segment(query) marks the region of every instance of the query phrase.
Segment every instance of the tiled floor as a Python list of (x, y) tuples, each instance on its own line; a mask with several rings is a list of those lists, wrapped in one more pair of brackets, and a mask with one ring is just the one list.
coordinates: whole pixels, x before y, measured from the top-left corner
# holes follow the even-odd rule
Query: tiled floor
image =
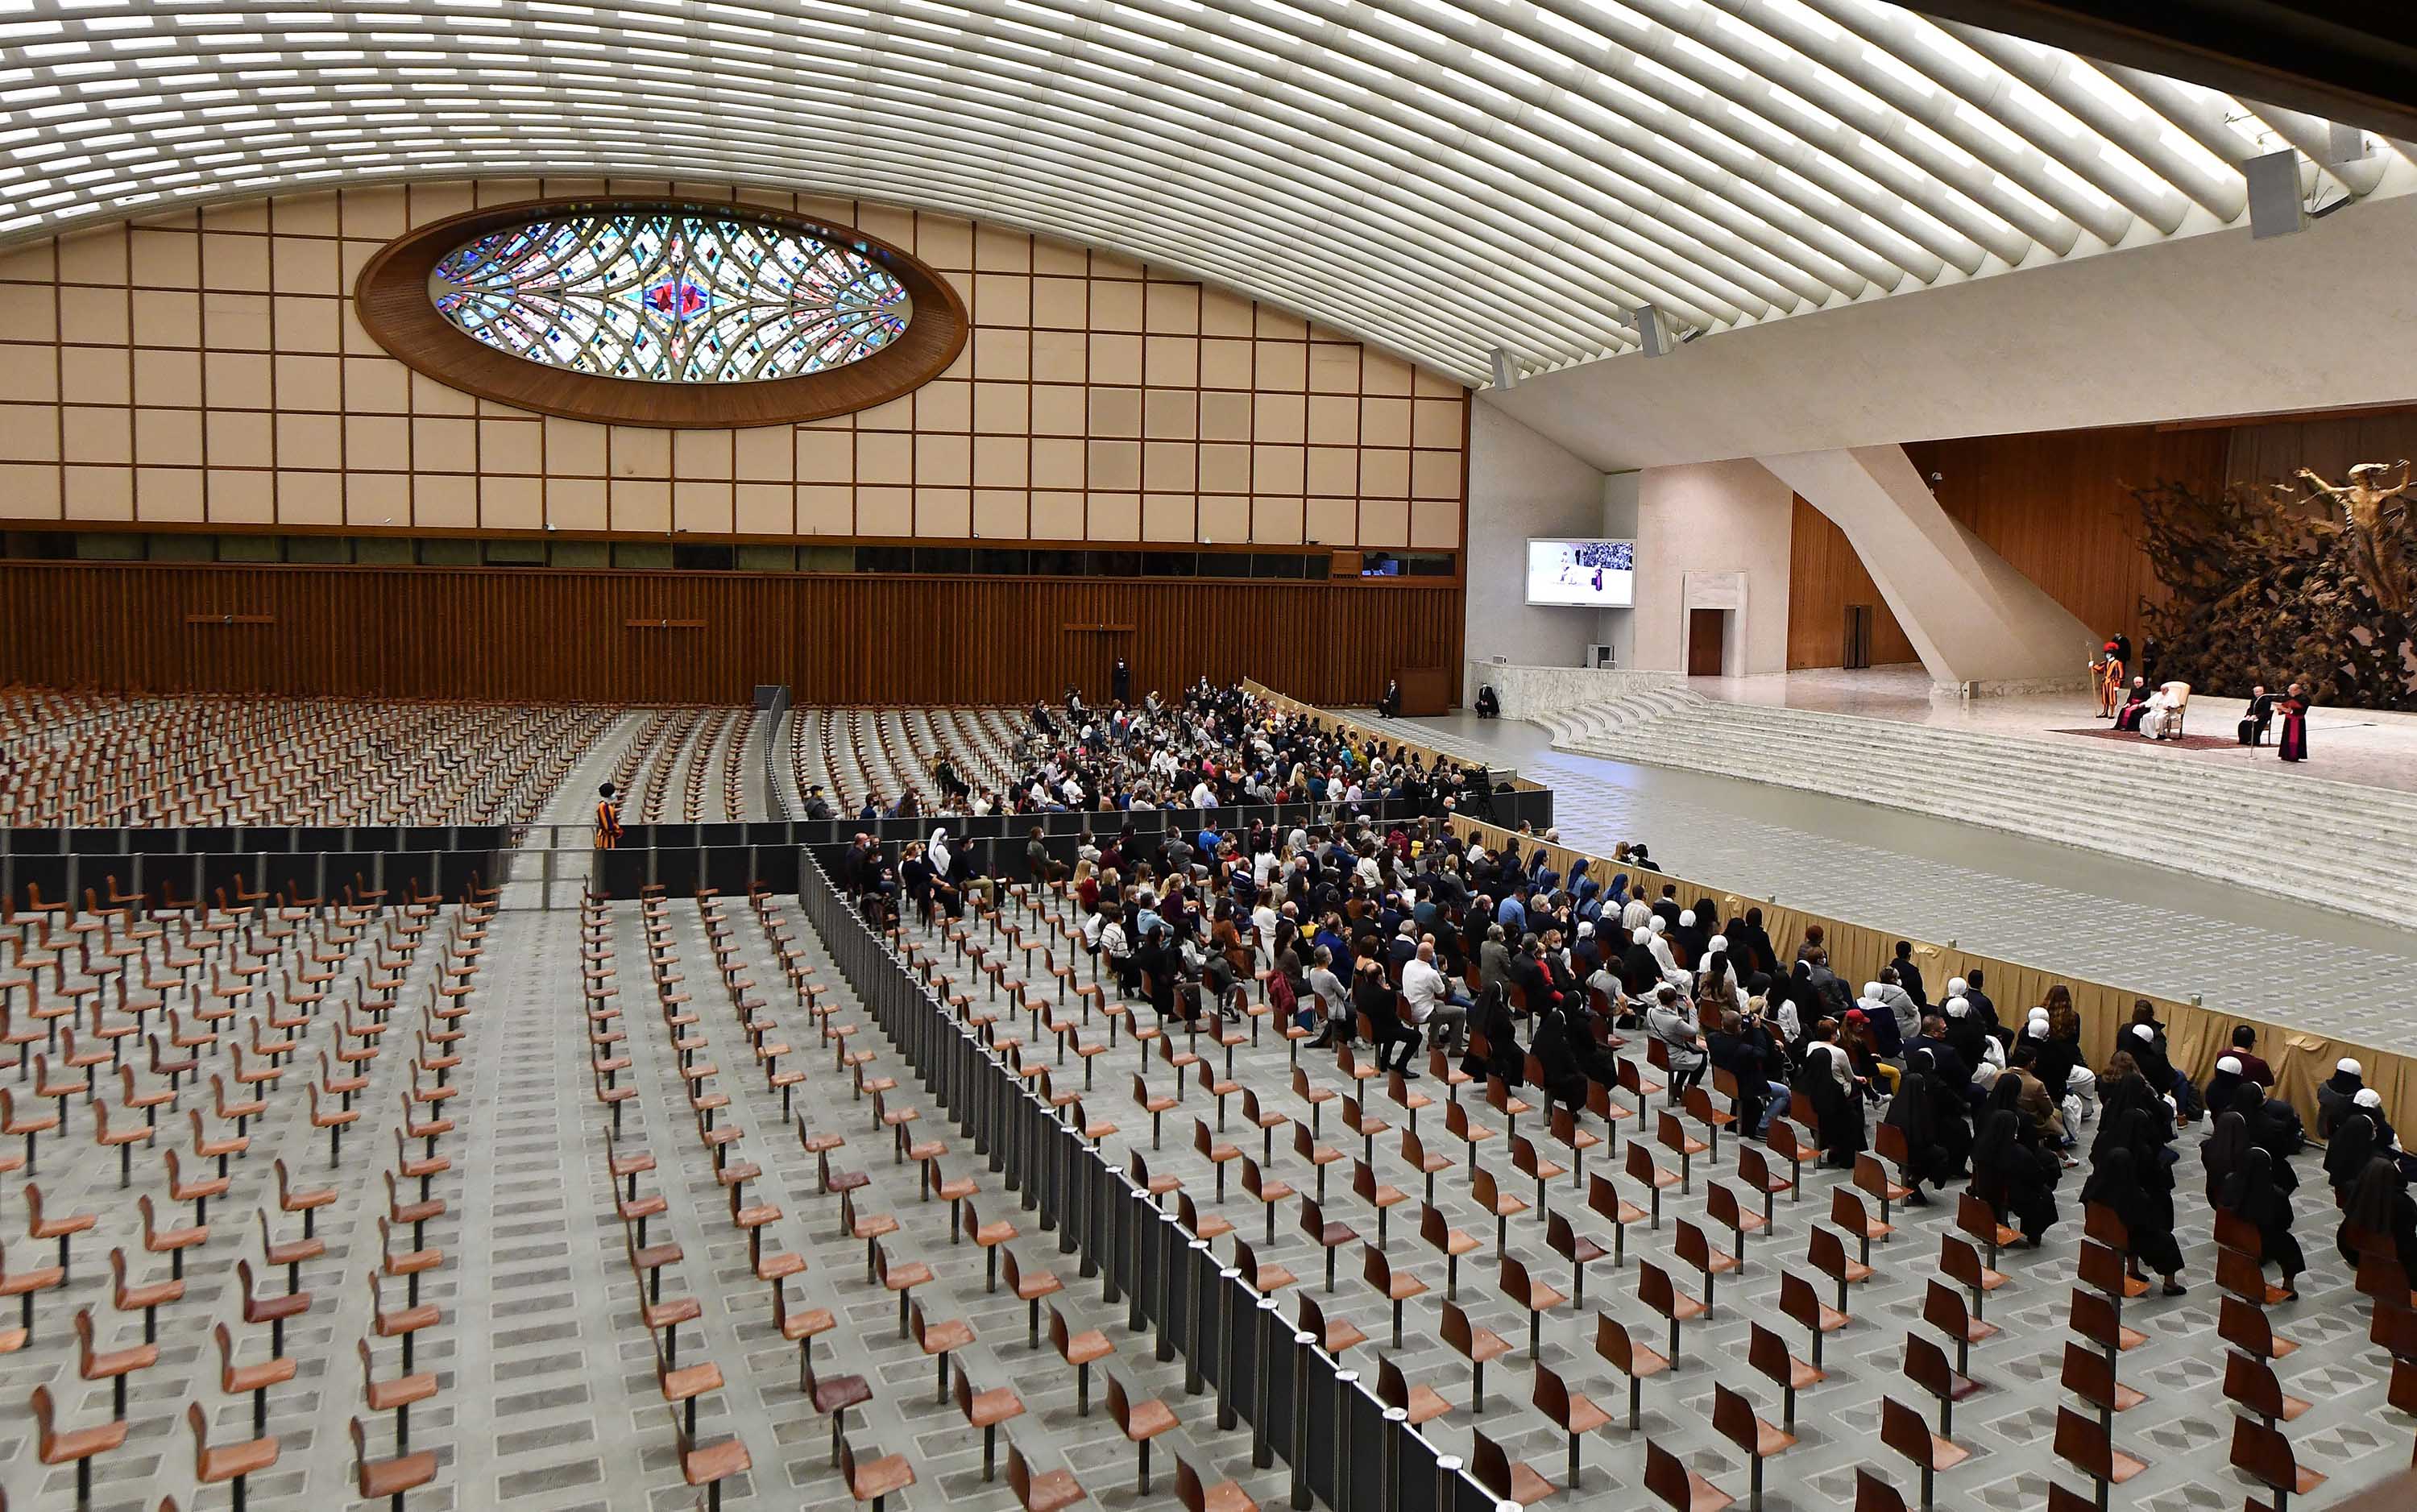
[(1618, 840), (1647, 840), (1663, 866), (1753, 898), (1777, 897), (1846, 919), (2110, 983), (2270, 1019), (2287, 1015), (2305, 1027), (2380, 1049), (2417, 1050), (2417, 1017), (2407, 1011), (2408, 984), (2417, 980), (2417, 934), (2231, 889), (2148, 864), (1797, 790), (1553, 751), (1539, 727), (1456, 717), (1402, 721), (1414, 738), (1453, 751), (1485, 755), (1555, 789), (1557, 827), (1567, 843), (1607, 854)]

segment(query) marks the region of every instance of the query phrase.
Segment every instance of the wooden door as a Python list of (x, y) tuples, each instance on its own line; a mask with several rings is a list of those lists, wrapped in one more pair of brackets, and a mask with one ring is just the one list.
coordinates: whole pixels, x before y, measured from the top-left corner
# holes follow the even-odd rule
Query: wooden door
[(1867, 604), (1847, 604), (1845, 608), (1845, 620), (1842, 645), (1842, 668), (1849, 670), (1864, 669), (1871, 665), (1871, 643), (1873, 622), (1873, 607)]
[(1725, 673), (1725, 641), (1728, 611), (1712, 609), (1694, 609), (1689, 612), (1687, 670), (1689, 676), (1719, 676)]

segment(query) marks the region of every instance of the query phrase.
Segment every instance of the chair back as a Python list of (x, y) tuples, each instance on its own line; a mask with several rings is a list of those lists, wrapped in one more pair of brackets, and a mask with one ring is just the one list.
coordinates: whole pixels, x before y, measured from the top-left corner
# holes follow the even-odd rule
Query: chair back
[(1744, 1397), (1715, 1382), (1712, 1424), (1714, 1431), (1746, 1453), (1749, 1458), (1756, 1458), (1759, 1439), (1758, 1425), (1751, 1404)]
[(1639, 1259), (1638, 1293), (1641, 1302), (1649, 1309), (1666, 1318), (1674, 1316), (1676, 1309), (1676, 1294), (1674, 1286), (1665, 1271), (1649, 1262)]
[(1678, 1512), (1691, 1512), (1695, 1504), (1689, 1473), (1680, 1461), (1657, 1443), (1649, 1439), (1646, 1443), (1644, 1483), (1648, 1490), (1665, 1504)]
[[(2103, 1353), (2078, 1341), (2068, 1340), (2064, 1347), (2060, 1381), (2062, 1387), (2103, 1413), (2116, 1410), (2116, 1374), (2113, 1363)], [(2227, 1352), (2231, 1359), (2240, 1360), (2242, 1356)]]
[[(1891, 1485), (1865, 1469), (1858, 1468), (1856, 1474), (1856, 1492), (1852, 1512), (1907, 1512), (1903, 1497)], [(2060, 1512), (2053, 1504), (2053, 1492), (2060, 1489), (2052, 1485), (2051, 1512)]]
[(1959, 1381), (1941, 1348), (1933, 1340), (1918, 1333), (1908, 1333), (1906, 1338), (1903, 1360), (1903, 1373), (1908, 1380), (1939, 1400), (1951, 1400), (1959, 1387)]
[(1471, 1476), (1498, 1499), (1509, 1500), (1513, 1478), (1508, 1459), (1501, 1447), (1481, 1431), (1472, 1430), (1474, 1449), (1469, 1467)]
[(1966, 1340), (1969, 1334), (1969, 1320), (1964, 1301), (1958, 1293), (1936, 1279), (1931, 1279), (1926, 1284), (1923, 1313), (1924, 1323), (1953, 1338)]
[(1781, 1277), (1780, 1308), (1783, 1314), (1816, 1334), (1819, 1331), (1821, 1305), (1809, 1281), (1793, 1272), (1783, 1270)]
[(1933, 1437), (1923, 1419), (1910, 1407), (1884, 1395), (1882, 1399), (1881, 1438), (1883, 1445), (1925, 1469), (1936, 1469)]
[(2108, 1432), (2099, 1419), (2075, 1412), (2071, 1407), (2060, 1405), (2053, 1442), (2053, 1453), (2097, 1481), (2112, 1480), (2112, 1447)]
[(1759, 1323), (1750, 1323), (1749, 1366), (1755, 1371), (1783, 1388), (1790, 1386), (1793, 1379), (1793, 1362), (1784, 1339)]

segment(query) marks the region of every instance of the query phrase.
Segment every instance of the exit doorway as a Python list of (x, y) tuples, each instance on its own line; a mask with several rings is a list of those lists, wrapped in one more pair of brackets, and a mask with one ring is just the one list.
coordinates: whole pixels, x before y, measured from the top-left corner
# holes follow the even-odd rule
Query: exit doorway
[(1686, 661), (1688, 676), (1725, 676), (1725, 647), (1730, 610), (1695, 608), (1689, 611)]
[(1847, 604), (1844, 612), (1841, 667), (1847, 670), (1867, 669), (1871, 664), (1871, 648), (1873, 626), (1873, 606), (1866, 604)]

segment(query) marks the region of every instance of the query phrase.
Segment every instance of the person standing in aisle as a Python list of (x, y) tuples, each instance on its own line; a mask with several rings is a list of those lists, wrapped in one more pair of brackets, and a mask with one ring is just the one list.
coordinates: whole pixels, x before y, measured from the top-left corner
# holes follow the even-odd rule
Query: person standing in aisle
[(622, 833), (620, 819), (620, 807), (614, 783), (606, 782), (600, 787), (600, 798), (596, 807), (596, 849), (608, 851), (616, 849)]

